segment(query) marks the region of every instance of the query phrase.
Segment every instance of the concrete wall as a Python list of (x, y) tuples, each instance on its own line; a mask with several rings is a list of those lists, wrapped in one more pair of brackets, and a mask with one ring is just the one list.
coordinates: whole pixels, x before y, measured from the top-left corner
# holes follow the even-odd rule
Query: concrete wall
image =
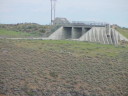
[(113, 29), (109, 27), (94, 27), (90, 28), (77, 26), (72, 26), (74, 27), (63, 27), (59, 28), (59, 29), (49, 36), (49, 39), (57, 40), (68, 39), (83, 41), (95, 42), (105, 44), (118, 44), (120, 40), (128, 41), (128, 39), (122, 35), (114, 29)]
[(108, 33), (105, 27), (92, 27), (90, 30), (79, 38), (80, 41), (84, 41), (95, 42), (105, 44), (118, 44), (120, 40), (128, 41), (128, 39), (123, 36), (118, 32), (114, 29), (110, 28), (109, 32)]
[(48, 39), (59, 40), (64, 39), (63, 36), (64, 32), (63, 34), (63, 27), (61, 27), (53, 33), (48, 37)]

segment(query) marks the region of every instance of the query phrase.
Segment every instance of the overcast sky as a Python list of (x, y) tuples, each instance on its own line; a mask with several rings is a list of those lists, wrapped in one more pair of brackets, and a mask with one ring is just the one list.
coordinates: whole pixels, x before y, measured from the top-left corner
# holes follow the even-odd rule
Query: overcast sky
[[(128, 0), (57, 0), (56, 9), (56, 17), (64, 17), (70, 20), (71, 21), (93, 21), (106, 22), (112, 24), (117, 24), (121, 26), (128, 27)], [(8, 24), (13, 23), (22, 23), (27, 22), (43, 24), (50, 24), (50, 0), (0, 0), (0, 23), (4, 23)]]

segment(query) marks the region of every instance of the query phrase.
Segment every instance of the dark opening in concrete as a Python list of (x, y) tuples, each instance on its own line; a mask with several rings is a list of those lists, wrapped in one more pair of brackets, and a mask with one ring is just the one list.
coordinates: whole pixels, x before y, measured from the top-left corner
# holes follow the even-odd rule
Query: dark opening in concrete
[(81, 37), (82, 35), (82, 27), (74, 27), (72, 30), (72, 39), (77, 39)]
[(66, 39), (71, 39), (72, 31), (72, 27), (64, 27), (63, 30), (63, 37)]

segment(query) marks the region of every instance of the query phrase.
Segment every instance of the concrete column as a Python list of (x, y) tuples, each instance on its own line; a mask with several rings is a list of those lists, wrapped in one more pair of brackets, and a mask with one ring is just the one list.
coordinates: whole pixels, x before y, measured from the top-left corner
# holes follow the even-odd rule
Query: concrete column
[(72, 30), (72, 39), (77, 39), (81, 37), (82, 35), (82, 27), (73, 27)]

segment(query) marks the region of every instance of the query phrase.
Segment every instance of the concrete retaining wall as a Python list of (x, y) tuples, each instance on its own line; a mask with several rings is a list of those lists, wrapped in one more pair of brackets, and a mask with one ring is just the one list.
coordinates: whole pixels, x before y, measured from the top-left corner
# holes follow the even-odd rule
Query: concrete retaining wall
[(94, 27), (90, 28), (77, 26), (73, 27), (75, 26), (71, 27), (62, 27), (60, 28), (48, 37), (49, 39), (58, 40), (68, 39), (75, 40), (73, 39), (81, 41), (95, 42), (105, 44), (118, 44), (120, 40), (128, 41), (128, 39), (122, 35), (117, 31), (114, 29), (106, 27)]

